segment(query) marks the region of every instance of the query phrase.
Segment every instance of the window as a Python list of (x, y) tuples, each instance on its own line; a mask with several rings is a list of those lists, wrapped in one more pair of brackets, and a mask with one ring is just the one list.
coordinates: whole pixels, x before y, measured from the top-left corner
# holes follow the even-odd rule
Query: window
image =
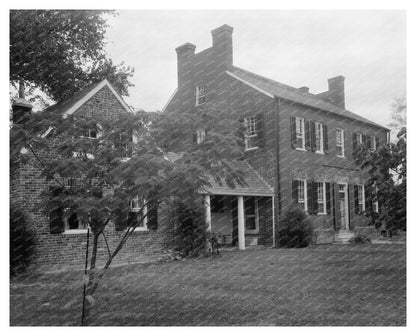
[(246, 127), (245, 140), (245, 146), (246, 150), (257, 148), (257, 142), (258, 134), (256, 118), (254, 115), (253, 117), (249, 117), (244, 119), (245, 129)]
[(337, 152), (337, 156), (342, 157), (344, 157), (344, 130), (340, 128), (337, 128), (336, 131), (336, 142)]
[(317, 182), (317, 198), (318, 214), (326, 214), (326, 190), (325, 183), (323, 182)]
[(306, 180), (298, 180), (297, 187), (297, 194), (298, 204), (300, 204), (304, 209), (306, 211), (308, 210), (307, 205), (307, 185)]
[(78, 217), (76, 213), (74, 213), (70, 216), (66, 216), (63, 218), (64, 222), (64, 228), (65, 232), (76, 230), (86, 230), (88, 226), (88, 223), (82, 222), (82, 221), (78, 219)]
[(305, 122), (304, 118), (296, 117), (296, 148), (299, 149), (305, 149)]
[(200, 85), (196, 87), (196, 106), (198, 106), (205, 103), (206, 101), (206, 90), (205, 85)]
[(356, 140), (358, 145), (362, 145), (363, 141), (363, 137), (362, 133), (356, 133)]
[(323, 124), (321, 123), (315, 123), (315, 129), (316, 147), (316, 152), (320, 153), (324, 153), (324, 145), (323, 128)]
[(374, 200), (373, 198), (372, 206), (373, 212), (374, 212), (378, 213), (379, 211), (379, 204), (377, 198), (378, 188), (375, 184), (375, 191), (376, 195)]
[(198, 129), (196, 132), (196, 143), (199, 144), (200, 144), (205, 141), (206, 137), (206, 130), (204, 129)]
[(145, 200), (141, 197), (137, 196), (131, 200), (130, 203), (130, 209), (128, 221), (129, 226), (133, 224), (132, 221), (137, 221), (137, 225), (135, 229), (136, 230), (146, 230), (147, 228), (147, 207), (145, 204)]
[(250, 196), (248, 197), (244, 197), (245, 222), (245, 226), (246, 232), (251, 233), (257, 233), (258, 231), (258, 203), (254, 196)]
[(357, 187), (358, 191), (357, 193), (358, 201), (357, 199), (358, 207), (358, 211), (360, 212), (364, 212), (365, 210), (365, 195), (364, 186), (362, 185), (358, 185)]
[(369, 139), (370, 143), (370, 151), (374, 152), (376, 149), (376, 138), (375, 136), (371, 136), (369, 137), (370, 141)]

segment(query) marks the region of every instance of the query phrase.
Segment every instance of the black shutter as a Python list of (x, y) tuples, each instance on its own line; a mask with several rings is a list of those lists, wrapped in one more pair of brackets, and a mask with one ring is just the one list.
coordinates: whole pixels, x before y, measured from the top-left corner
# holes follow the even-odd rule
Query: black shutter
[(311, 151), (314, 152), (316, 151), (316, 134), (315, 132), (316, 122), (312, 121), (310, 123), (310, 131)]
[(298, 185), (299, 181), (297, 180), (293, 180), (292, 183), (292, 200), (296, 203), (298, 203)]
[(296, 117), (292, 116), (290, 118), (290, 130), (291, 142), (292, 148), (296, 148), (297, 146), (296, 129)]
[(366, 136), (366, 139), (365, 144), (367, 149), (371, 149), (371, 136)]
[(376, 149), (379, 147), (380, 143), (379, 137), (375, 137), (376, 147)]
[(348, 185), (348, 202), (349, 216), (349, 230), (352, 230), (354, 227), (354, 219), (353, 221), (355, 211), (354, 208), (355, 201), (354, 196), (354, 185), (350, 185), (352, 184)]
[(326, 210), (328, 215), (332, 214), (331, 213), (331, 184), (328, 182), (325, 183), (326, 201)]
[(373, 188), (370, 186), (366, 185), (365, 190), (365, 205), (366, 211), (368, 214), (372, 213), (373, 203), (373, 199), (372, 194)]
[(115, 212), (114, 222), (116, 231), (122, 231), (126, 229), (127, 227), (128, 215), (130, 214), (126, 211), (123, 211), (123, 209), (116, 209)]
[(334, 209), (334, 226), (336, 230), (339, 230), (341, 227), (341, 215), (339, 207), (339, 185), (335, 183), (333, 185), (333, 189)]
[[(51, 205), (52, 210), (50, 212), (50, 233), (54, 234), (58, 234), (64, 232), (64, 225), (63, 214), (64, 210), (60, 203), (56, 200), (52, 200)], [(60, 194), (65, 191), (63, 187), (50, 187), (49, 190), (51, 191), (52, 197), (56, 197), (60, 195)]]
[(307, 150), (311, 150), (311, 135), (310, 128), (311, 122), (309, 121), (304, 121), (305, 133), (305, 149)]
[(193, 143), (196, 144), (197, 144), (197, 134), (195, 131), (193, 134)]
[(358, 214), (360, 213), (359, 202), (359, 187), (358, 185), (354, 185), (354, 204), (355, 214), (359, 215)]
[(307, 181), (307, 207), (309, 215), (314, 213), (314, 182), (312, 181)]
[(151, 230), (156, 230), (158, 226), (158, 208), (157, 203), (155, 200), (154, 202), (150, 202), (150, 204), (148, 204), (147, 217), (147, 228)]
[(358, 148), (358, 135), (355, 131), (352, 136), (353, 140), (353, 151), (356, 151)]
[(262, 113), (260, 113), (256, 115), (257, 136), (257, 146), (260, 147), (264, 147), (265, 145), (265, 138), (264, 121), (264, 117)]
[(324, 124), (323, 127), (324, 146), (324, 152), (327, 153), (328, 153), (328, 130), (327, 125)]

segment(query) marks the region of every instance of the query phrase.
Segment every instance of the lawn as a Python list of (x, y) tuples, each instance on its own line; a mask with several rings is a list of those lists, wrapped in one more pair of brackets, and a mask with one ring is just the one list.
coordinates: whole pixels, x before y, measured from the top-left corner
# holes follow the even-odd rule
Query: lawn
[[(221, 257), (160, 263), (143, 264), (115, 267), (107, 273), (97, 292), (97, 297), (91, 318), (93, 325), (112, 325), (155, 326), (190, 325), (204, 326), (211, 325), (268, 325), (279, 326), (300, 325), (304, 326), (327, 325), (406, 325), (406, 245), (369, 245), (361, 246), (329, 245), (300, 249), (264, 249), (222, 252)], [(70, 272), (31, 275), (12, 280), (10, 287), (10, 325), (79, 325), (82, 299), (82, 272)]]

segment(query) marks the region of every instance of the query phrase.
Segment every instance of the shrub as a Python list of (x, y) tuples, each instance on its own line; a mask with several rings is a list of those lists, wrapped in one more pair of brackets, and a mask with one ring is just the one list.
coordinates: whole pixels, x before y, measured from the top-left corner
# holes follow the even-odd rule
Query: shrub
[(21, 210), (12, 206), (10, 209), (10, 274), (14, 275), (17, 273), (25, 271), (29, 264), (34, 251), (34, 237), (33, 233), (29, 228), (26, 214)]
[(280, 223), (280, 228), (278, 232), (278, 240), (279, 246), (284, 247), (292, 248), (294, 247), (299, 248), (306, 247), (312, 242), (313, 234), (313, 227), (311, 223), (310, 219), (304, 210), (300, 209), (298, 206), (292, 205), (286, 213), (284, 217)]
[(195, 202), (187, 203), (179, 200), (175, 200), (168, 211), (169, 215), (169, 225), (171, 226), (173, 235), (171, 247), (183, 257), (187, 257), (189, 256), (194, 257), (204, 253), (207, 239), (207, 229), (205, 221), (204, 210), (201, 204)]
[(371, 243), (371, 239), (367, 236), (364, 234), (357, 232), (355, 232), (354, 235), (349, 241), (352, 244), (362, 244)]

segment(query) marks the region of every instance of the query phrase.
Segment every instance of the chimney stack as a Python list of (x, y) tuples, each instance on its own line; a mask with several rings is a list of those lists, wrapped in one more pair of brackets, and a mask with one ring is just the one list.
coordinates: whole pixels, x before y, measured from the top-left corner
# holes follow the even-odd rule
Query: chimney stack
[(297, 89), (299, 90), (303, 93), (308, 93), (309, 92), (309, 88), (305, 86), (301, 87)]
[(213, 42), (213, 49), (219, 52), (219, 58), (225, 61), (225, 66), (227, 70), (232, 68), (233, 64), (233, 56), (232, 39), (233, 27), (225, 24), (211, 31)]
[(330, 102), (340, 107), (345, 108), (345, 93), (344, 84), (345, 78), (342, 76), (339, 76), (328, 79), (328, 98)]
[(186, 76), (187, 71), (188, 73), (193, 70), (191, 65), (192, 63), (192, 59), (195, 55), (195, 51), (196, 47), (195, 45), (188, 42), (180, 46), (175, 49), (177, 53), (178, 78), (178, 88), (182, 87), (184, 83), (184, 79)]

